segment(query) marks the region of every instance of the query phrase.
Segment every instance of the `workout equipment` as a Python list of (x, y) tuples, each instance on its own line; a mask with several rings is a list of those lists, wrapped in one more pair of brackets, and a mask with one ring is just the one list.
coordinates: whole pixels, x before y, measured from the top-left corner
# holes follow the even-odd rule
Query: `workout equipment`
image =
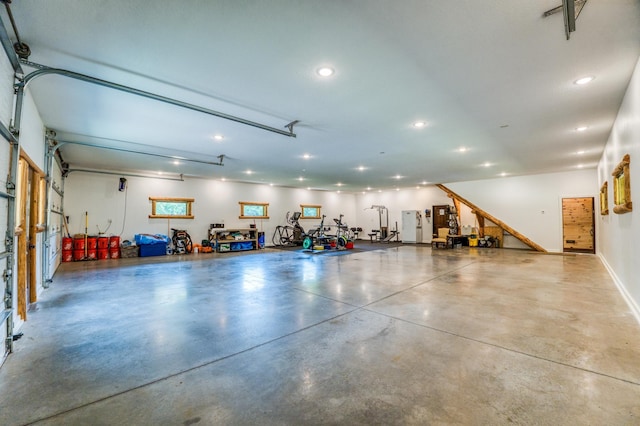
[(303, 227), (299, 223), (299, 219), (301, 215), (301, 212), (295, 212), (290, 217), (290, 212), (286, 212), (286, 220), (289, 225), (278, 225), (275, 230), (272, 239), (274, 246), (290, 246), (303, 244), (306, 233)]
[(180, 254), (191, 253), (193, 248), (193, 244), (190, 236), (186, 230), (182, 230), (171, 228), (172, 232), (172, 236), (173, 254)]
[[(336, 244), (338, 248), (346, 248), (347, 242), (354, 240), (354, 235), (351, 231), (347, 224), (342, 221), (344, 215), (340, 214), (338, 219), (335, 218), (333, 219), (336, 224), (337, 229), (335, 237), (336, 239)], [(354, 227), (350, 229), (355, 229)]]
[(324, 234), (324, 220), (327, 215), (322, 215), (321, 223), (319, 225), (316, 229), (309, 231), (309, 233), (304, 236), (302, 244), (304, 249), (310, 249), (313, 247), (327, 244), (332, 237)]
[[(373, 205), (368, 209), (376, 210), (378, 211), (379, 221), (379, 229), (373, 230), (369, 235), (372, 242), (377, 241), (382, 241), (387, 238), (389, 225), (388, 222), (388, 209), (383, 205)], [(385, 226), (383, 226), (383, 216), (385, 219)]]

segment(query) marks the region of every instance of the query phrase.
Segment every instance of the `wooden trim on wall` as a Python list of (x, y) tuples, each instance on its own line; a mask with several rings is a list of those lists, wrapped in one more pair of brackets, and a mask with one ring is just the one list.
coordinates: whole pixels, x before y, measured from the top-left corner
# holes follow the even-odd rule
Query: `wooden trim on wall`
[(454, 192), (442, 184), (436, 184), (436, 186), (445, 192), (450, 198), (455, 199), (466, 205), (477, 214), (492, 222), (505, 231), (512, 235), (525, 244), (537, 251), (546, 253), (548, 251), (502, 221), (496, 218), (469, 201)]

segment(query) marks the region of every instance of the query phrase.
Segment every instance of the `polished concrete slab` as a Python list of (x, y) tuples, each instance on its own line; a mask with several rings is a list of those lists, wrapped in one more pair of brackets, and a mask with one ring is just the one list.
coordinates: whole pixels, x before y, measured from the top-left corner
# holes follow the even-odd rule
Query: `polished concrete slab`
[(327, 255), (269, 249), (258, 253), (197, 255), (64, 264), (56, 274), (51, 288), (46, 290), (23, 328), (24, 336), (0, 371), (0, 425), (39, 424), (56, 425), (263, 424), (638, 424), (640, 413), (640, 328), (597, 256), (544, 255), (514, 250), (481, 249), (433, 250), (425, 246), (402, 246), (349, 254)]

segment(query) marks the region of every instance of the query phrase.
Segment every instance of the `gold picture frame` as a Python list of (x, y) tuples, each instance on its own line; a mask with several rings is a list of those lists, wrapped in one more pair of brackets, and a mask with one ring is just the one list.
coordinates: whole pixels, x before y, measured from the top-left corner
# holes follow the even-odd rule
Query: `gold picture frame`
[(612, 173), (613, 179), (614, 206), (613, 211), (617, 214), (624, 214), (632, 211), (632, 206), (630, 184), (630, 174), (629, 170), (630, 162), (630, 155), (626, 154)]
[(602, 186), (600, 190), (600, 214), (603, 215), (608, 215), (609, 213), (608, 202), (608, 183), (609, 182), (605, 181)]

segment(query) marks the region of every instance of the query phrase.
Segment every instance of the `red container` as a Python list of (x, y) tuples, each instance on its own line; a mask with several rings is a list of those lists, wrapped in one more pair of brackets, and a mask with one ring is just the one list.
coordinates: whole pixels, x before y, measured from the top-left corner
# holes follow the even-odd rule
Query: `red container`
[(109, 247), (109, 237), (99, 237), (97, 240), (97, 246), (98, 250), (104, 249), (108, 249)]
[(88, 249), (87, 251), (87, 255), (86, 260), (97, 260), (97, 249), (93, 248), (94, 249)]
[(73, 239), (71, 238), (66, 237), (62, 238), (62, 250), (65, 251), (71, 251), (73, 248)]
[(112, 236), (110, 237), (109, 238), (109, 249), (119, 249), (120, 245), (120, 237), (118, 236)]
[(85, 254), (85, 253), (84, 249), (74, 249), (73, 252), (73, 260), (75, 261), (79, 261), (84, 260)]
[(112, 259), (119, 259), (120, 257), (120, 251), (119, 247), (115, 248), (110, 247), (109, 250), (109, 257)]
[(84, 251), (85, 245), (85, 239), (84, 237), (80, 237), (78, 238), (74, 238), (73, 241), (73, 247), (74, 251), (79, 250), (80, 250)]
[(69, 262), (73, 261), (73, 254), (72, 250), (63, 250), (62, 253), (62, 262)]
[(87, 248), (90, 250), (96, 250), (97, 248), (97, 244), (98, 238), (96, 237), (87, 237), (86, 244)]
[(97, 251), (97, 256), (98, 260), (106, 260), (110, 258), (109, 251), (107, 248), (98, 248)]
[(346, 243), (346, 249), (353, 249), (354, 247), (354, 242), (352, 241), (350, 241)]

